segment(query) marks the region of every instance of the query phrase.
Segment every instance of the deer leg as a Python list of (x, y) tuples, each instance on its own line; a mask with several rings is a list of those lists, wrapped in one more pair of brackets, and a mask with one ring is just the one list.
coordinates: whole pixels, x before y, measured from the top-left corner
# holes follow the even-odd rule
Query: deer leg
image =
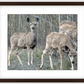
[(22, 50), (18, 48), (18, 51), (16, 53), (18, 59), (21, 65), (23, 65), (23, 64), (19, 56), (19, 52)]
[(40, 68), (44, 67), (43, 66), (44, 58), (44, 56), (47, 51), (47, 50), (46, 48), (43, 52), (41, 59), (41, 64)]
[(12, 53), (15, 49), (15, 47), (12, 47), (10, 51), (9, 50), (8, 62), (9, 62), (8, 64), (10, 67), (10, 58)]
[(69, 56), (71, 63), (71, 68), (69, 69), (74, 70), (74, 64), (72, 62), (73, 57), (71, 57)]
[(50, 61), (50, 65), (53, 70), (53, 65), (51, 55), (50, 53), (49, 57)]
[(74, 65), (75, 64), (71, 63), (72, 67), (71, 70), (74, 70)]
[(61, 67), (60, 67), (62, 70), (62, 59), (63, 61), (62, 51), (60, 47), (58, 48), (59, 50), (61, 61)]
[(30, 49), (27, 45), (28, 57), (28, 65), (30, 65)]
[(52, 48), (49, 54), (50, 65), (53, 70), (53, 65), (51, 55), (52, 57), (53, 51), (52, 53), (53, 49)]
[(31, 64), (33, 64), (33, 48), (31, 51)]

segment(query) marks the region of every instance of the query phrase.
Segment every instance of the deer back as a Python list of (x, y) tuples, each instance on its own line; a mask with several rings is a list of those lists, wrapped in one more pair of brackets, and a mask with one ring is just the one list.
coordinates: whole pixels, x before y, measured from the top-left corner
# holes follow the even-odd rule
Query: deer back
[(71, 25), (65, 24), (64, 24), (60, 26), (60, 28), (59, 32), (62, 33), (67, 33), (73, 40), (76, 39), (77, 41), (77, 27), (75, 25), (75, 27)]
[(62, 46), (60, 47), (65, 46), (67, 39), (66, 35), (55, 32), (53, 32), (51, 33), (47, 36), (47, 41), (46, 39), (47, 43), (48, 43), (54, 48), (58, 48), (58, 46)]
[(11, 36), (10, 40), (11, 46), (17, 46), (18, 42), (18, 41), (21, 37), (25, 35), (25, 33), (15, 33)]
[(64, 20), (64, 21), (61, 22), (59, 26), (63, 25), (64, 24), (72, 25), (73, 26), (77, 26), (76, 22), (72, 22)]

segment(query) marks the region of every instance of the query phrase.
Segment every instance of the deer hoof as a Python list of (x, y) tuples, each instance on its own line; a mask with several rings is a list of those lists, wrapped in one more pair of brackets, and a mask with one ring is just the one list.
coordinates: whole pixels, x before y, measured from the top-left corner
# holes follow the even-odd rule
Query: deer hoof
[(10, 66), (10, 64), (7, 65)]
[(10, 62), (9, 61), (8, 66), (10, 66)]
[(40, 67), (41, 70), (42, 66), (42, 64)]
[(70, 69), (72, 70), (71, 66)]
[(52, 69), (54, 68), (52, 67), (51, 67)]
[(70, 67), (71, 70), (75, 70), (74, 69)]
[(27, 64), (30, 65), (30, 63)]
[(33, 62), (30, 63), (33, 65)]
[(62, 67), (60, 67), (60, 70), (62, 70)]

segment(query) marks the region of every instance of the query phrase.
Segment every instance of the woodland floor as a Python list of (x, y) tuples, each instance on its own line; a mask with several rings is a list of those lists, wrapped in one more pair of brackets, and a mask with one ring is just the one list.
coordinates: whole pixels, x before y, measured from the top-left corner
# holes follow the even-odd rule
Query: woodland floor
[[(23, 67), (18, 60), (14, 50), (13, 54), (11, 56), (11, 66), (8, 66), (8, 70), (51, 70), (53, 69), (51, 69), (48, 55), (47, 53), (44, 57), (44, 66), (40, 69), (41, 60), (42, 50), (36, 50), (35, 48), (34, 55), (33, 65), (30, 64), (30, 65), (27, 64), (28, 62), (27, 50), (25, 49), (23, 49), (20, 53), (19, 55), (22, 61), (23, 65)], [(52, 60), (54, 69), (52, 70), (61, 70), (60, 69), (60, 56), (58, 55), (56, 56), (52, 56)], [(63, 70), (70, 70), (70, 66), (71, 67), (69, 58), (67, 56), (67, 59), (65, 59), (66, 57), (63, 59)], [(75, 71), (77, 68), (78, 67), (75, 67)], [(66, 60), (68, 59), (68, 61)]]

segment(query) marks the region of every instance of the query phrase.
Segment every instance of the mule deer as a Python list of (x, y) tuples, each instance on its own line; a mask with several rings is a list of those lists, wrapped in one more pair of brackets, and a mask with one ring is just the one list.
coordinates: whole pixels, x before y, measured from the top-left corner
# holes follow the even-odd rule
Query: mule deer
[(73, 41), (73, 42), (76, 48), (77, 46), (77, 26), (76, 22), (70, 22), (65, 20), (61, 22), (59, 26), (60, 29), (59, 30), (60, 33), (63, 33), (69, 35)]
[(9, 67), (10, 65), (10, 57), (13, 51), (17, 48), (18, 48), (17, 52), (16, 53), (18, 59), (21, 65), (23, 65), (23, 64), (19, 56), (19, 51), (20, 53), (21, 49), (26, 49), (27, 47), (28, 57), (28, 65), (30, 65), (30, 48), (32, 50), (31, 55), (31, 64), (33, 64), (33, 50), (37, 43), (36, 29), (37, 24), (39, 19), (37, 18), (36, 17), (37, 22), (31, 22), (29, 18), (27, 18), (27, 22), (31, 23), (30, 24), (30, 26), (31, 32), (27, 33), (15, 33), (11, 36), (10, 40), (11, 46), (11, 50), (9, 52), (9, 57), (8, 62), (9, 60)]
[(74, 22), (72, 22), (65, 20), (61, 22), (59, 26), (64, 25), (62, 24), (66, 24), (74, 26), (74, 28), (77, 27), (77, 23), (73, 21)]
[(53, 49), (55, 50), (56, 49), (60, 50), (59, 51), (60, 56), (61, 60), (61, 70), (62, 68), (62, 58), (63, 60), (62, 51), (63, 51), (67, 53), (68, 53), (68, 54), (70, 57), (72, 67), (72, 71), (74, 68), (74, 57), (76, 56), (76, 52), (74, 48), (73, 49), (73, 44), (71, 38), (67, 35), (55, 32), (53, 32), (49, 34), (46, 39), (46, 46), (44, 50), (43, 51), (42, 57), (41, 60), (42, 62), (40, 68), (44, 67), (43, 66), (44, 58), (44, 56), (47, 51), (51, 51), (49, 53), (50, 64), (52, 69), (53, 69), (53, 65), (52, 60), (51, 58)]

